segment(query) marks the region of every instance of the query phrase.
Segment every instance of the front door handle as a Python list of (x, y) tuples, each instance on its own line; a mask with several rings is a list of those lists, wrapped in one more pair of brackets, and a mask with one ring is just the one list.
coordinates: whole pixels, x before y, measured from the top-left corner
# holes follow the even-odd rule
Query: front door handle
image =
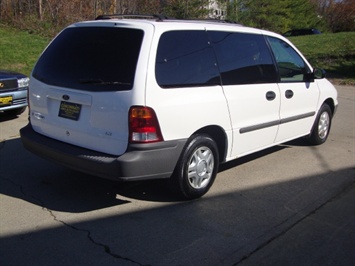
[(276, 97), (276, 93), (272, 91), (268, 91), (266, 94), (266, 99), (269, 101), (271, 101), (275, 99)]
[(288, 99), (292, 98), (294, 94), (292, 90), (286, 90), (285, 95), (286, 98)]

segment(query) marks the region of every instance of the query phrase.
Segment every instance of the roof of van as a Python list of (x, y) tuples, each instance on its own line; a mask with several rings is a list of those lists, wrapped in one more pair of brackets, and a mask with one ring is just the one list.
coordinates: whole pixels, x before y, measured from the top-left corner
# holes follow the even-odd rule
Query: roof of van
[[(154, 24), (155, 26), (160, 25), (165, 25), (164, 27), (168, 25), (168, 23), (176, 23), (181, 25), (184, 24), (192, 24), (201, 26), (206, 25), (219, 28), (220, 27), (238, 27), (241, 31), (246, 32), (264, 34), (271, 35), (275, 35), (279, 36), (279, 34), (266, 30), (244, 26), (234, 21), (214, 19), (179, 19), (168, 17), (164, 15), (158, 14), (110, 14), (106, 15), (101, 15), (97, 17), (94, 21), (86, 21), (86, 23), (91, 23), (95, 21), (102, 23), (109, 22), (120, 23), (129, 23), (136, 24), (134, 23), (143, 24)], [(77, 23), (74, 24), (78, 25)]]
[(240, 26), (244, 26), (234, 21), (225, 20), (213, 19), (178, 19), (159, 14), (148, 14), (150, 15), (142, 14), (109, 14), (107, 15), (100, 15), (94, 20), (124, 20), (128, 19), (133, 20), (147, 20), (159, 22), (178, 22), (182, 23), (186, 22), (195, 23), (206, 23), (227, 24), (231, 24)]

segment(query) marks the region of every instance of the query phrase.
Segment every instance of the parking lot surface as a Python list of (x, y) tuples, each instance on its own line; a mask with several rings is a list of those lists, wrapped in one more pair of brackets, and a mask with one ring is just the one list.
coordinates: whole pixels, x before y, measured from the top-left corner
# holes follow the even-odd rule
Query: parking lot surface
[(293, 141), (234, 161), (221, 166), (215, 183), (209, 193), (199, 200), (189, 201), (180, 201), (171, 194), (165, 181), (118, 183), (76, 172), (34, 156), (23, 148), (18, 130), (27, 124), (26, 112), (19, 117), (7, 117), (0, 113), (0, 265), (255, 265), (355, 265), (355, 87), (337, 86), (339, 94), (339, 107), (333, 122), (331, 133), (326, 143), (320, 146), (309, 146), (302, 140)]

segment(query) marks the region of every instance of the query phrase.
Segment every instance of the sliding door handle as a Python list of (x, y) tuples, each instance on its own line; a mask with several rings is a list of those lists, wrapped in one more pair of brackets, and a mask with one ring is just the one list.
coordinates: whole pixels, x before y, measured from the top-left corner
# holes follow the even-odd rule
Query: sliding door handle
[(292, 98), (294, 94), (292, 90), (286, 90), (285, 93), (285, 97), (288, 99)]
[(269, 101), (271, 101), (275, 99), (276, 97), (276, 93), (272, 91), (268, 91), (266, 94), (266, 99)]

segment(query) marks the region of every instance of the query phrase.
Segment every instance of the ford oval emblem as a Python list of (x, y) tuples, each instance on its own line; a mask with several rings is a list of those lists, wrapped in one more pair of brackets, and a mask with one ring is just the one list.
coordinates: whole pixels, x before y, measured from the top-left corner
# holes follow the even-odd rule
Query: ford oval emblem
[(70, 96), (68, 95), (63, 95), (62, 98), (67, 101), (68, 100), (70, 99)]

